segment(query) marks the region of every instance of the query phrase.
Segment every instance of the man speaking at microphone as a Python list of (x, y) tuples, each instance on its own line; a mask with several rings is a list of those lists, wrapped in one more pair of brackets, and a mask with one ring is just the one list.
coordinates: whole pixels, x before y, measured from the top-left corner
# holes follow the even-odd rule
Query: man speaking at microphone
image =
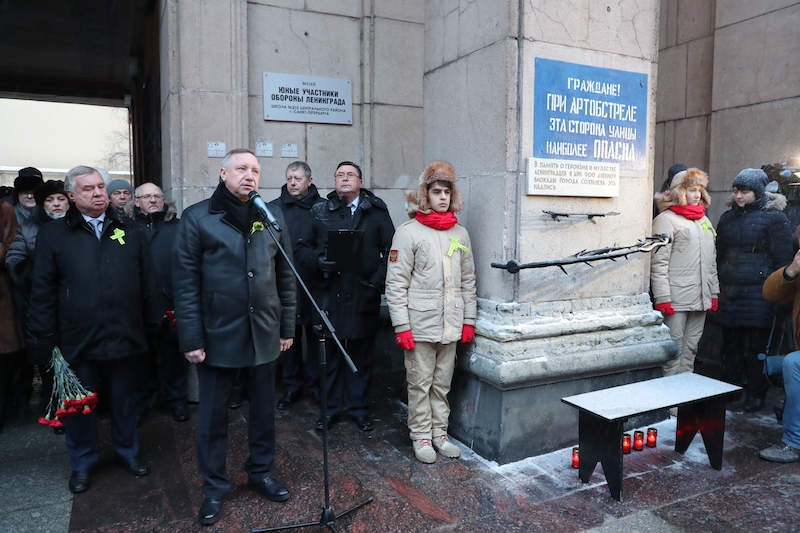
[[(198, 468), (204, 480), (202, 487), (204, 499), (199, 512), (199, 522), (204, 525), (213, 524), (220, 519), (222, 500), (231, 490), (231, 480), (226, 468), (226, 453), (228, 414), (227, 403), (237, 371), (244, 370), (249, 398), (249, 457), (244, 466), (251, 488), (272, 501), (281, 502), (290, 498), (287, 487), (272, 476), (275, 452), (274, 407), (275, 365), (280, 353), (292, 345), (295, 326), (296, 283), (290, 267), (266, 229), (270, 223), (263, 202), (254, 201), (259, 182), (260, 166), (254, 154), (247, 149), (234, 149), (223, 158), (219, 186), (210, 198), (184, 210), (173, 259), (173, 282), (180, 347), (189, 362), (196, 363), (199, 386), (199, 407), (196, 441)], [(287, 230), (275, 234), (291, 259), (292, 245)], [(284, 225), (281, 210), (275, 209), (269, 218), (279, 227)]]

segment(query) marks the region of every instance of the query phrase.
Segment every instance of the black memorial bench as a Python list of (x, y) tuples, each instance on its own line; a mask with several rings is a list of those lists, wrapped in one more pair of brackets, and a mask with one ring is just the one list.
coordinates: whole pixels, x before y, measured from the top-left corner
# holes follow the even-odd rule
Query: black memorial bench
[(579, 409), (579, 479), (588, 484), (597, 463), (601, 463), (612, 497), (620, 502), (622, 493), (622, 468), (623, 456), (622, 445), (623, 425), (630, 417), (676, 407), (678, 411), (675, 445), (675, 451), (682, 454), (686, 451), (698, 431), (701, 433), (711, 465), (715, 470), (721, 470), (725, 424), (725, 405), (740, 393), (742, 388), (694, 373), (685, 373), (643, 381), (562, 398), (562, 402)]

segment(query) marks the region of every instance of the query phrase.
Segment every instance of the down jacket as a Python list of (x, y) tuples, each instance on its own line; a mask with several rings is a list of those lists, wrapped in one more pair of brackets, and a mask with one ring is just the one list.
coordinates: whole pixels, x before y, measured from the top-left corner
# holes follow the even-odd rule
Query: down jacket
[(793, 259), (792, 236), (789, 229), (789, 220), (781, 210), (786, 204), (783, 195), (766, 194), (741, 208), (735, 204), (721, 216), (717, 230), (717, 258), (720, 288), (719, 309), (714, 319), (723, 327), (748, 327), (769, 329), (772, 324), (775, 310), (774, 305), (762, 297), (762, 285), (769, 275), (779, 268), (788, 265)]
[[(475, 268), (469, 235), (464, 227), (458, 224), (447, 230), (439, 230), (423, 225), (414, 218), (398, 227), (393, 239), (388, 264), (386, 283), (386, 298), (391, 320), (396, 332), (411, 329), (415, 341), (447, 344), (460, 341), (462, 333), (462, 325), (475, 325), (477, 304), (475, 282)], [(456, 242), (468, 250), (455, 246)]]
[(657, 249), (652, 254), (650, 268), (651, 287), (656, 305), (670, 301), (674, 311), (705, 311), (711, 308), (712, 298), (717, 298), (719, 293), (715, 244), (715, 232), (708, 218), (704, 217), (698, 220), (690, 220), (668, 209), (658, 215), (653, 222), (653, 235), (665, 234), (670, 237), (670, 243)]
[[(204, 348), (206, 353), (205, 365), (226, 368), (242, 368), (262, 365), (276, 360), (280, 353), (280, 338), (292, 338), (295, 332), (296, 282), (290, 267), (266, 229), (258, 230), (254, 223), (249, 232), (240, 230), (236, 214), (223, 194), (224, 184), (220, 184), (211, 198), (189, 207), (183, 212), (176, 241), (172, 268), (174, 297), (180, 347), (182, 353)], [(278, 240), (292, 259), (291, 243), (287, 232), (280, 232)], [(270, 207), (279, 224), (284, 225), (284, 219), (279, 209)]]

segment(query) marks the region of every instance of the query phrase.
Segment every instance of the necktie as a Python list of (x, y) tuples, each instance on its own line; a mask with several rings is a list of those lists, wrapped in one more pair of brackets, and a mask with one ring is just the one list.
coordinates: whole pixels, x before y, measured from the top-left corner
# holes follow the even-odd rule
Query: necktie
[(98, 240), (101, 239), (103, 230), (103, 223), (101, 220), (97, 219), (93, 219), (89, 221), (94, 228), (96, 236), (97, 236)]

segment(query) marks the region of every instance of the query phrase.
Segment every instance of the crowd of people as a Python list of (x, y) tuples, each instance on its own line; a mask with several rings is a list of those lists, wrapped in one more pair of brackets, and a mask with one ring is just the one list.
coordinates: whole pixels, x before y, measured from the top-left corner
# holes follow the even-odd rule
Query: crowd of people
[[(249, 401), (249, 457), (244, 466), (250, 488), (276, 503), (290, 498), (288, 486), (272, 476), (275, 457), (275, 409), (287, 410), (305, 394), (321, 405), (321, 380), (327, 392), (316, 430), (330, 429), (347, 414), (361, 431), (373, 431), (369, 402), (374, 344), (384, 291), (409, 378), (409, 430), (416, 458), (425, 463), (435, 462), (437, 453), (454, 459), (460, 449), (448, 441), (449, 393), (457, 343), (472, 341), (476, 314), (475, 272), (469, 236), (454, 216), (463, 206), (454, 169), (448, 163), (434, 162), (420, 176), (418, 190), (408, 192), (410, 220), (395, 231), (386, 203), (363, 186), (362, 169), (352, 161), (342, 161), (334, 172), (334, 190), (324, 198), (317, 192), (309, 165), (301, 160), (288, 165), (280, 196), (266, 206), (259, 198), (260, 163), (251, 150), (235, 149), (222, 158), (218, 186), (210, 198), (186, 208), (180, 217), (159, 186), (148, 182), (134, 188), (126, 180), (111, 180), (105, 171), (83, 165), (69, 170), (64, 181), (47, 180), (32, 166), (20, 170), (9, 199), (0, 201), (0, 432), (8, 406), (29, 401), (36, 370), (41, 378), (44, 406), (54, 384), (50, 364), (56, 346), (84, 388), (98, 392), (99, 404), (109, 414), (115, 458), (131, 476), (145, 476), (150, 469), (140, 456), (138, 428), (161, 395), (177, 423), (188, 421), (187, 372), (191, 363), (196, 367), (199, 399), (195, 445), (204, 498), (197, 516), (205, 526), (220, 520), (223, 500), (232, 488), (226, 465), (228, 410)], [(53, 430), (64, 434), (71, 467), (69, 490), (76, 494), (88, 490), (99, 453), (97, 409), (85, 415), (65, 417)], [(358, 372), (353, 372), (293, 274), (292, 263), (332, 326)], [(282, 360), (283, 395), (276, 401), (276, 369)], [(325, 349), (326, 375), (320, 377), (320, 346)]]
[[(794, 282), (800, 272), (797, 217), (789, 218), (784, 211), (788, 206), (786, 190), (792, 184), (771, 180), (766, 171), (775, 172), (775, 167), (743, 169), (732, 182), (733, 191), (727, 203), (730, 209), (723, 213), (715, 230), (705, 213), (710, 203), (707, 173), (678, 164), (671, 167), (663, 188), (653, 196), (659, 212), (653, 222), (653, 233), (669, 235), (669, 243), (652, 253), (650, 271), (652, 294), (655, 308), (662, 313), (672, 339), (679, 347), (679, 356), (663, 365), (664, 376), (694, 371), (699, 342), (703, 334), (707, 313), (713, 313), (713, 321), (721, 330), (721, 373), (724, 380), (744, 388), (743, 411), (751, 412), (761, 411), (770, 383), (758, 354), (784, 350), (782, 339), (788, 313), (786, 305), (794, 303), (791, 325), (794, 336), (788, 347), (798, 346), (800, 302), (795, 296)], [(793, 462), (800, 458), (800, 358), (795, 355), (786, 358), (783, 369), (786, 397), (782, 418), (785, 433), (782, 442), (761, 452), (762, 459), (780, 462)]]

